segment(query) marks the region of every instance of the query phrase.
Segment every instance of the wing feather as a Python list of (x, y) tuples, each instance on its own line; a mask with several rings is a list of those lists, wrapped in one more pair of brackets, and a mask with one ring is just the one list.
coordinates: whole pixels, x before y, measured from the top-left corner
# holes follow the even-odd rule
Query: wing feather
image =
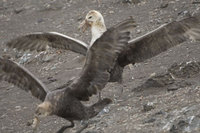
[(34, 96), (39, 99), (43, 101), (45, 98), (48, 91), (44, 84), (41, 83), (39, 79), (38, 79), (26, 69), (23, 67), (12, 61), (5, 59), (0, 58), (0, 80), (9, 82), (28, 92), (30, 91), (32, 94)]
[(130, 39), (130, 34), (129, 29), (135, 27), (135, 23), (132, 18), (127, 20), (109, 29), (98, 39), (97, 39), (89, 50), (86, 56), (86, 61), (81, 74), (79, 78), (74, 81), (70, 86), (72, 95), (76, 97), (80, 100), (88, 100), (91, 95), (95, 94), (103, 89), (107, 83), (110, 77), (110, 71), (114, 66), (116, 62), (116, 60), (119, 54), (124, 48)]
[(7, 43), (7, 46), (11, 48), (15, 48), (18, 50), (27, 50), (34, 51), (32, 50), (43, 51), (50, 47), (62, 49), (70, 50), (77, 53), (84, 55), (86, 55), (88, 45), (87, 44), (83, 42), (68, 36), (55, 32), (49, 32), (45, 33), (39, 32), (38, 33), (34, 33), (23, 36), (17, 37), (19, 38), (14, 39)]
[(124, 66), (131, 63), (142, 62), (145, 60), (155, 56), (162, 52), (163, 52), (172, 47), (180, 44), (188, 39), (196, 40), (200, 40), (200, 13), (195, 16), (184, 19), (180, 21), (175, 21), (168, 24), (165, 24), (155, 30), (152, 31), (142, 36), (137, 38), (130, 41), (128, 46), (120, 55), (118, 59), (120, 66)]

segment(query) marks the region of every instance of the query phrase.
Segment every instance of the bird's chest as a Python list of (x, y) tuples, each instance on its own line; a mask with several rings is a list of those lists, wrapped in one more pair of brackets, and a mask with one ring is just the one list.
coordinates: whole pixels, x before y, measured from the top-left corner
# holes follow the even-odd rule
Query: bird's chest
[(58, 105), (60, 105), (59, 108), (59, 113), (58, 113), (60, 117), (70, 120), (81, 120), (83, 116), (81, 115), (85, 115), (83, 113), (84, 108), (80, 102), (81, 101), (79, 101), (75, 98), (69, 96), (67, 99), (66, 96), (64, 100), (63, 98), (63, 102)]

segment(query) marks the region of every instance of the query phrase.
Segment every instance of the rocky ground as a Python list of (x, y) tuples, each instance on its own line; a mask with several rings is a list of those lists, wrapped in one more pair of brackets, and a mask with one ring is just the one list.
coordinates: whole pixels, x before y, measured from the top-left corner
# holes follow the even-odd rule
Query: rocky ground
[[(103, 96), (111, 98), (114, 102), (96, 117), (90, 120), (90, 124), (87, 129), (82, 132), (87, 133), (136, 133), (169, 132), (176, 133), (185, 132), (200, 133), (200, 57), (200, 42), (192, 42), (188, 41), (179, 46), (172, 48), (165, 52), (157, 56), (142, 63), (135, 64), (132, 69), (126, 67), (123, 74), (124, 79), (123, 83), (124, 93), (120, 93), (121, 86), (117, 83), (110, 83), (103, 89)], [(17, 0), (13, 1), (3, 0), (0, 3), (0, 55), (19, 62), (27, 68), (46, 84), (48, 88), (53, 89), (65, 83), (70, 79), (77, 76), (80, 72), (83, 64), (80, 59), (80, 55), (69, 51), (59, 50), (51, 50), (47, 56), (43, 53), (31, 52), (21, 53), (4, 47), (7, 41), (18, 36), (33, 32), (46, 31), (56, 31), (84, 41), (88, 43), (90, 40), (90, 32), (82, 33), (78, 30), (78, 25), (84, 18), (87, 12), (92, 9), (99, 10), (105, 18), (105, 22), (108, 27), (130, 16), (134, 17), (138, 25), (132, 35), (133, 38), (144, 34), (167, 22), (183, 18), (200, 11), (200, 4), (198, 0), (139, 0), (135, 1), (117, 0), (101, 0), (99, 5), (96, 0), (45, 0), (41, 1), (29, 0)], [(35, 107), (40, 101), (18, 88), (5, 82), (0, 82), (0, 133), (27, 133), (32, 132), (31, 127), (27, 126), (27, 122), (33, 118)], [(66, 120), (53, 116), (42, 120), (39, 127), (38, 133), (51, 133), (55, 132), (63, 125), (70, 124)], [(74, 132), (81, 127), (80, 122), (76, 122), (76, 127), (65, 132)], [(88, 104), (96, 102), (96, 97), (94, 96)]]

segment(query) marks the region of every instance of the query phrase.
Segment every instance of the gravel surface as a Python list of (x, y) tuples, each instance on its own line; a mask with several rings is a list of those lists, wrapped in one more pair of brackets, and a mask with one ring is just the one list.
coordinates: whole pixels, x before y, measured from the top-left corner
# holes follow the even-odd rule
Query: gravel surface
[[(48, 54), (33, 52), (18, 52), (5, 47), (6, 42), (18, 36), (34, 32), (45, 31), (56, 31), (89, 43), (91, 37), (90, 30), (84, 34), (78, 30), (78, 26), (89, 10), (95, 9), (101, 12), (105, 18), (106, 27), (109, 27), (118, 22), (122, 21), (130, 16), (134, 17), (138, 25), (132, 33), (133, 38), (140, 36), (154, 29), (167, 22), (183, 18), (200, 11), (200, 4), (195, 0), (100, 0), (100, 4), (95, 0), (44, 0), (40, 1), (30, 0), (0, 0), (0, 55), (11, 59), (22, 64), (46, 84), (48, 88), (53, 89), (65, 83), (70, 79), (77, 76), (80, 72), (83, 64), (81, 60), (81, 56), (75, 53), (68, 51), (51, 49)], [(132, 70), (126, 67), (123, 74), (123, 84), (124, 92), (120, 94), (121, 86), (117, 83), (110, 83), (104, 88), (102, 96), (113, 99), (113, 103), (109, 106), (100, 114), (89, 121), (90, 125), (82, 132), (87, 133), (145, 133), (170, 132), (174, 133), (187, 132), (200, 132), (200, 72), (200, 42), (192, 42), (189, 40), (179, 46), (172, 48), (165, 52), (157, 56), (142, 63), (135, 64)], [(36, 106), (41, 102), (19, 88), (5, 82), (0, 82), (0, 133), (28, 133), (32, 132), (32, 128), (26, 123), (32, 119)], [(70, 123), (63, 119), (53, 116), (41, 120), (38, 133), (54, 133), (62, 126)], [(76, 132), (81, 126), (81, 122), (77, 122), (74, 128), (66, 130), (66, 132)], [(97, 101), (96, 95), (86, 104), (93, 103)]]

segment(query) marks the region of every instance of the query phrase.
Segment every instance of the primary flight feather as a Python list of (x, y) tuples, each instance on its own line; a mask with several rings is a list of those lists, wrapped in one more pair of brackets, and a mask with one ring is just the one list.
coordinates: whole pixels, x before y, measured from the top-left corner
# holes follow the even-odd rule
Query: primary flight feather
[[(143, 35), (129, 41), (127, 46), (119, 55), (117, 63), (114, 67), (110, 72), (111, 76), (109, 81), (114, 82), (122, 80), (122, 75), (123, 69), (126, 65), (135, 63), (142, 62), (159, 54), (167, 50), (172, 47), (176, 46), (189, 39), (196, 40), (200, 40), (200, 13), (195, 15), (179, 21), (174, 21), (168, 24), (164, 24), (158, 28)], [(107, 30), (104, 21), (104, 19), (100, 12), (93, 10), (91, 10), (86, 16), (84, 21), (81, 23), (81, 27), (85, 30), (89, 27), (91, 27), (92, 37), (90, 44), (88, 45), (80, 41), (70, 37), (63, 35), (59, 33), (52, 32), (48, 33), (37, 33), (24, 36), (14, 39), (7, 44), (7, 46), (14, 48), (26, 50), (36, 50), (44, 48), (48, 46), (57, 48), (61, 47), (81, 54), (86, 55), (88, 48)], [(36, 36), (35, 38), (31, 38), (31, 36)], [(46, 36), (46, 34), (50, 34), (50, 36)], [(38, 44), (34, 46), (33, 44)]]
[(87, 107), (82, 104), (81, 101), (89, 100), (89, 97), (95, 94), (103, 89), (107, 83), (110, 77), (109, 71), (113, 68), (120, 52), (125, 48), (128, 43), (130, 39), (130, 34), (129, 30), (135, 26), (133, 19), (128, 19), (109, 29), (98, 39), (94, 43), (89, 49), (86, 56), (86, 61), (82, 71), (79, 77), (72, 82), (67, 86), (63, 86), (63, 88), (56, 89), (52, 91), (48, 91), (44, 85), (34, 76), (26, 69), (11, 61), (6, 59), (0, 59), (0, 79), (12, 83), (16, 85), (22, 89), (27, 91), (31, 91), (32, 95), (38, 98), (43, 101), (41, 104), (39, 104), (35, 112), (36, 118), (45, 117), (51, 115), (56, 115), (60, 117), (64, 118), (70, 121), (72, 125), (63, 127), (57, 132), (62, 133), (66, 128), (75, 126), (73, 120), (83, 120), (91, 118), (95, 116), (107, 105), (112, 101), (108, 98), (99, 101), (91, 106)]
[[(158, 28), (143, 35), (129, 41), (128, 44), (124, 50), (120, 52), (119, 56), (113, 68), (109, 72), (110, 76), (109, 77), (109, 82), (117, 82), (122, 83), (122, 76), (123, 70), (126, 65), (142, 62), (155, 56), (165, 51), (174, 46), (179, 45), (183, 42), (189, 39), (200, 41), (200, 13), (195, 15), (179, 21), (174, 21), (168, 24), (164, 24)], [(71, 37), (63, 37), (65, 36), (58, 33), (55, 34), (60, 35), (59, 40), (55, 43), (54, 47), (59, 48), (61, 44), (64, 49), (66, 48), (70, 50), (81, 54), (86, 56), (87, 51), (99, 37), (101, 37), (103, 33), (107, 31), (106, 25), (105, 25), (103, 17), (99, 11), (91, 10), (86, 16), (84, 21), (81, 23), (80, 27), (85, 31), (89, 26), (91, 29), (92, 36), (90, 44), (86, 46), (85, 43), (76, 43), (79, 42), (75, 39), (71, 39), (72, 43), (70, 44), (67, 40)], [(15, 42), (15, 39), (7, 44), (10, 47), (27, 50), (30, 49), (31, 42), (35, 42), (33, 40), (27, 41), (25, 41), (26, 36), (21, 36), (18, 43)], [(42, 42), (44, 43), (36, 46), (41, 47), (40, 45), (43, 45), (50, 42), (49, 41), (46, 36), (45, 38), (46, 42)], [(45, 32), (37, 36), (44, 36)], [(72, 47), (68, 47), (69, 44)], [(54, 38), (54, 35), (51, 36)], [(75, 43), (75, 45), (72, 44)]]
[[(109, 82), (120, 82), (122, 81), (122, 77), (123, 69), (126, 65), (142, 62), (155, 56), (167, 50), (172, 47), (179, 45), (183, 42), (190, 39), (194, 41), (200, 41), (200, 13), (197, 13), (196, 15), (183, 19), (179, 21), (174, 21), (170, 23), (166, 24), (164, 24), (158, 28), (143, 35), (129, 41), (128, 44), (124, 50), (120, 53), (116, 63), (114, 67), (110, 72), (111, 74)], [(92, 41), (96, 39), (104, 33), (104, 32), (101, 31), (106, 31), (106, 27), (104, 23), (103, 16), (98, 11), (92, 10), (86, 15), (86, 16), (84, 21), (82, 22), (81, 26), (85, 31), (89, 26), (91, 29), (92, 37)]]

